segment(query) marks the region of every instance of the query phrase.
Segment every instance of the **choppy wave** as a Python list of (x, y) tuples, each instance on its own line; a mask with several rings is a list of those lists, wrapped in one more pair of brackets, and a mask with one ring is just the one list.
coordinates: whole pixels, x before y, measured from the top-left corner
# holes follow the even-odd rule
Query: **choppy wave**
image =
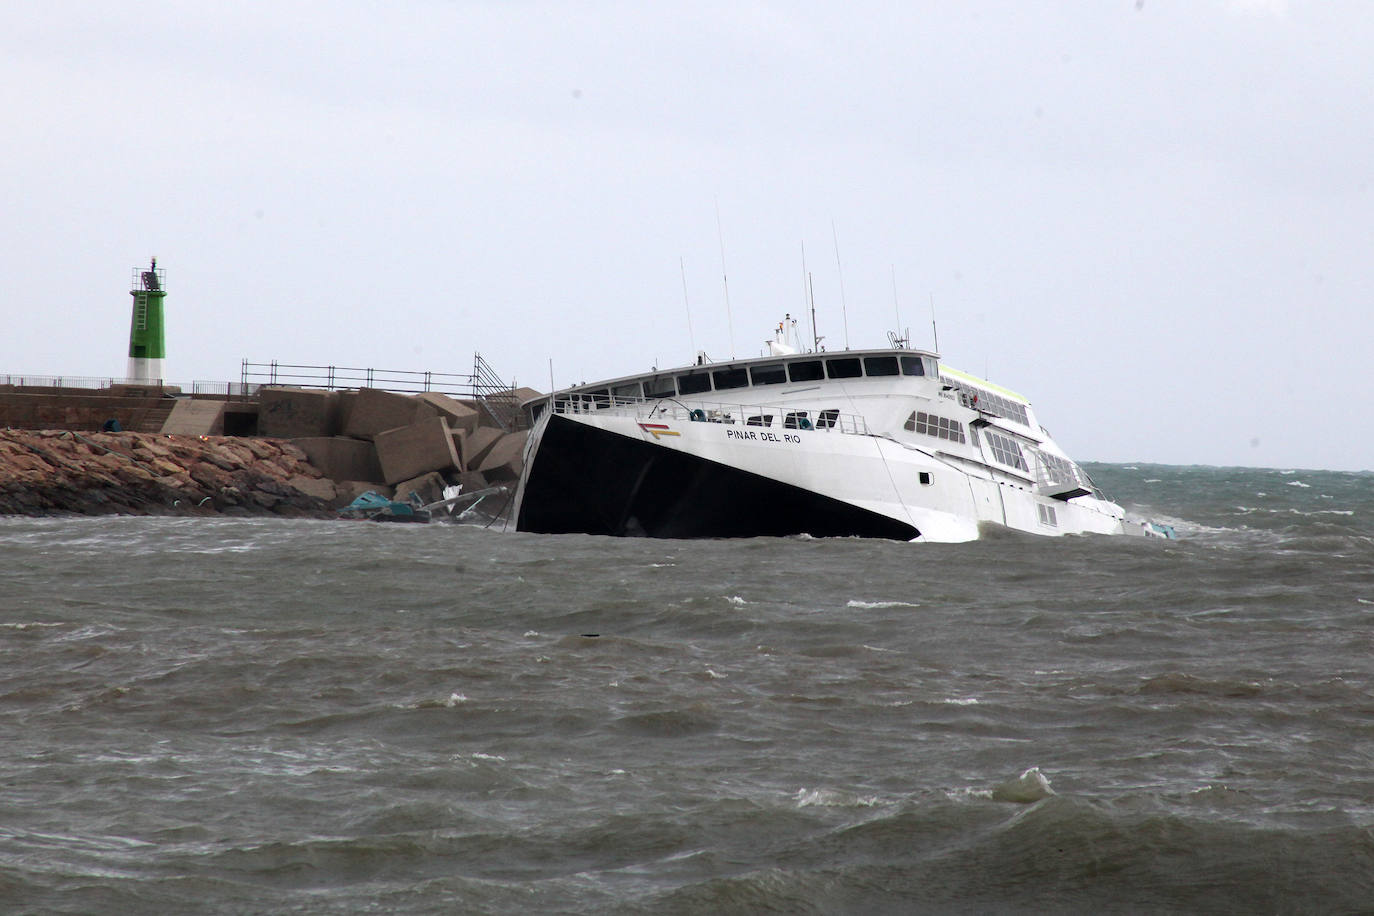
[(1374, 896), (1374, 689), (1368, 633), (1374, 596), (1374, 476), (1137, 465), (1092, 467), (1093, 478), (1120, 501), (1175, 526), (1181, 539), (1000, 537), (952, 546), (806, 538), (708, 543), (535, 537), (470, 526), (367, 526), (251, 519), (0, 519), (0, 721), (6, 816), (0, 827), (0, 899), (14, 912), (834, 912), (1362, 912)]

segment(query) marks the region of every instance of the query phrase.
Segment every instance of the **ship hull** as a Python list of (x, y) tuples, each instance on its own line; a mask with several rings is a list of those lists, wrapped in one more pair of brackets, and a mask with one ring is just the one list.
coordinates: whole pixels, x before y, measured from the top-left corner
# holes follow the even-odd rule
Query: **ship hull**
[(537, 533), (568, 533), (675, 538), (725, 538), (802, 535), (821, 537), (847, 536), (911, 540), (921, 534), (914, 525), (795, 484), (703, 456), (687, 448), (673, 448), (656, 442), (651, 434), (640, 437), (580, 419), (556, 415), (547, 418), (533, 442), (517, 510), (517, 529)]

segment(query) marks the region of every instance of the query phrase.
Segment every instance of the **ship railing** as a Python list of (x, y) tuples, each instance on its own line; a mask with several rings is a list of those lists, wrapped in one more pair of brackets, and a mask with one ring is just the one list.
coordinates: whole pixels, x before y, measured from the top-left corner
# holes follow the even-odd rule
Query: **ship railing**
[(630, 415), (645, 420), (671, 419), (765, 428), (796, 429), (859, 435), (871, 435), (867, 422), (862, 415), (844, 413), (833, 409), (819, 410), (799, 408), (795, 405), (731, 404), (693, 400), (687, 404), (675, 398), (649, 398), (580, 393), (554, 396), (552, 410), (558, 414), (588, 414), (600, 412), (612, 412)]

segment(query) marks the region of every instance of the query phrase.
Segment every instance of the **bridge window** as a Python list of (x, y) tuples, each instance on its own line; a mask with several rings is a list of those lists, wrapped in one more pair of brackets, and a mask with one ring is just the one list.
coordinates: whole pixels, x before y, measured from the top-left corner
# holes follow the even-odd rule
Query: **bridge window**
[(789, 429), (799, 429), (808, 430), (812, 429), (812, 424), (808, 417), (808, 411), (787, 412), (784, 418), (783, 427)]
[(637, 399), (641, 397), (641, 387), (640, 382), (636, 382), (613, 387), (612, 393), (616, 399)]
[(703, 372), (698, 374), (691, 374), (679, 376), (677, 380), (679, 394), (686, 395), (711, 391), (711, 379), (708, 373)]
[(748, 416), (745, 426), (755, 426), (766, 427), (771, 426), (773, 415), (771, 414)]
[(674, 381), (672, 377), (650, 379), (644, 383), (645, 394), (646, 398), (671, 398), (677, 393), (674, 385)]
[(865, 373), (868, 377), (895, 376), (899, 374), (898, 360), (896, 356), (875, 356), (863, 358)]
[(793, 382), (821, 380), (824, 376), (822, 364), (818, 359), (788, 363), (789, 378)]
[(750, 369), (753, 385), (763, 385), (785, 383), (787, 379), (785, 368), (781, 363), (763, 366), (757, 366)]
[(903, 355), (900, 359), (902, 374), (908, 376), (924, 376), (924, 367), (922, 357)]
[(837, 409), (826, 409), (819, 412), (815, 425), (817, 429), (829, 429), (836, 426), (840, 411)]
[(859, 359), (850, 357), (836, 358), (825, 360), (828, 378), (849, 378), (860, 377), (862, 373)]
[(715, 390), (724, 390), (747, 387), (749, 383), (747, 368), (731, 368), (713, 371)]

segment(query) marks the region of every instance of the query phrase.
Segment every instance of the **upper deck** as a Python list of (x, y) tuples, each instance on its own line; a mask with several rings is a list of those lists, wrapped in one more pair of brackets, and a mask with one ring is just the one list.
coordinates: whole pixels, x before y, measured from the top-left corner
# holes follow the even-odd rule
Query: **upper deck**
[(782, 357), (768, 356), (697, 365), (624, 377), (560, 390), (558, 397), (581, 396), (595, 402), (609, 403), (610, 398), (662, 398), (711, 396), (713, 392), (732, 392), (732, 398), (751, 388), (775, 391), (773, 387), (838, 380), (912, 378), (939, 378), (938, 356), (925, 350), (876, 350), (846, 351), (837, 354), (811, 353)]
[[(869, 414), (857, 401), (911, 393), (929, 397), (942, 396), (977, 414), (999, 418), (1038, 438), (1041, 434), (1027, 398), (974, 376), (940, 365), (937, 353), (923, 350), (901, 349), (874, 349), (759, 357), (675, 368), (569, 387), (556, 393), (556, 400), (598, 409), (637, 400), (681, 399), (740, 404), (751, 404), (845, 395), (854, 411)], [(529, 404), (536, 418), (547, 397)], [(883, 426), (882, 417), (869, 415), (869, 420)]]

